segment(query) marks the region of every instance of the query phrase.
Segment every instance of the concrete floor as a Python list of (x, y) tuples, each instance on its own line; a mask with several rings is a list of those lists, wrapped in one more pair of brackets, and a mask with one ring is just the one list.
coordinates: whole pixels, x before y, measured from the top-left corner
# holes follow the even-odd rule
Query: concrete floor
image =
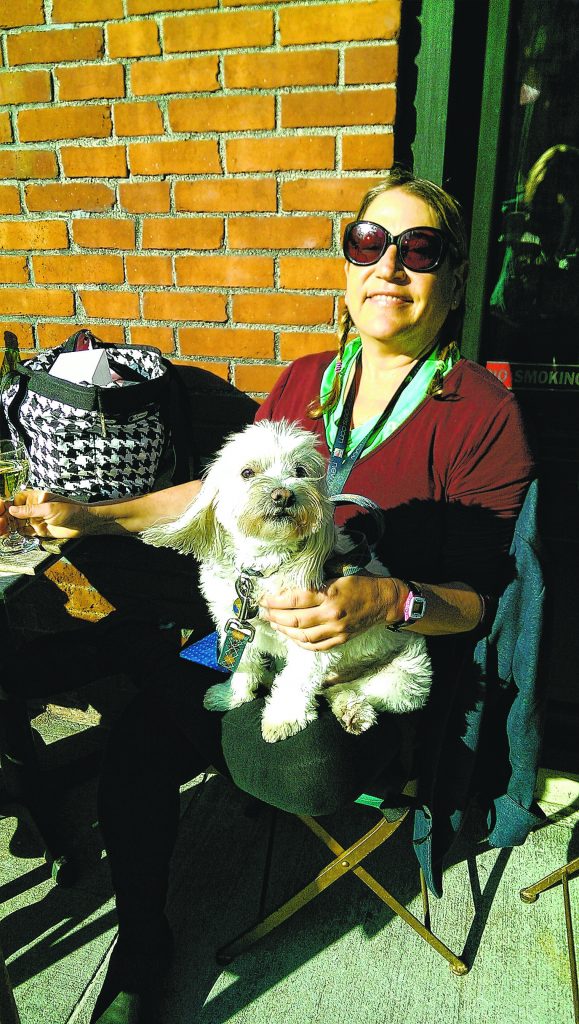
[[(258, 901), (267, 817), (222, 779), (214, 776), (202, 786), (199, 779), (184, 790), (182, 825), (173, 867), (169, 912), (176, 935), (177, 953), (166, 1008), (166, 1024), (336, 1024), (426, 1024), (431, 1021), (457, 1024), (573, 1024), (573, 1014), (561, 889), (552, 890), (530, 906), (521, 902), (518, 891), (579, 854), (579, 779), (549, 781), (541, 805), (551, 817), (520, 849), (497, 851), (476, 844), (476, 821), (471, 821), (470, 838), (457, 844), (444, 877), (445, 898), (432, 901), (433, 927), (472, 967), (463, 979), (452, 974), (445, 962), (355, 878), (345, 878), (227, 968), (217, 966), (214, 950), (253, 921)], [(95, 782), (90, 780), (61, 796), (60, 818), (82, 864), (81, 876), (74, 888), (55, 887), (30, 832), (6, 809), (0, 828), (1, 945), (5, 953), (22, 1024), (88, 1024), (116, 924), (107, 867), (95, 822)], [(325, 849), (296, 818), (279, 815), (271, 884), (273, 906), (312, 877), (327, 859)], [(365, 863), (402, 902), (419, 915), (418, 877), (406, 825)], [(100, 730), (44, 713), (37, 722), (48, 744), (48, 759), (84, 740), (98, 743)], [(343, 844), (376, 818), (370, 810), (356, 807), (339, 821), (323, 821)], [(579, 881), (570, 886), (576, 922)]]

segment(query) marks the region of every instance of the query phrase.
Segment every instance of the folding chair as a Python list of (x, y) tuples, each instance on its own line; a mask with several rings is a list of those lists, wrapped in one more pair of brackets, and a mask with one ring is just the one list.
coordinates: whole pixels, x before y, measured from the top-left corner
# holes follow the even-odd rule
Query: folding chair
[[(382, 816), (377, 823), (346, 849), (314, 818), (306, 815), (295, 815), (334, 853), (334, 858), (315, 877), (312, 881), (287, 901), (252, 927), (219, 949), (215, 955), (219, 964), (227, 964), (277, 927), (339, 879), (352, 872), (396, 914), (447, 961), (454, 974), (465, 975), (470, 967), (440, 940), (431, 929), (428, 891), (422, 867), (419, 871), (423, 918), (421, 922), (361, 865), (362, 861), (391, 837), (404, 822), (414, 802), (412, 798), (404, 792), (396, 798), (382, 798), (362, 793), (355, 803), (375, 808)], [(260, 917), (263, 912), (264, 897), (268, 879), (275, 817), (273, 817), (268, 846), (260, 907)]]
[(576, 957), (568, 883), (570, 878), (579, 872), (579, 858), (576, 858), (537, 882), (521, 890), (520, 897), (525, 903), (534, 903), (542, 893), (561, 883), (565, 916), (567, 941), (575, 1024), (579, 1024), (579, 994)]

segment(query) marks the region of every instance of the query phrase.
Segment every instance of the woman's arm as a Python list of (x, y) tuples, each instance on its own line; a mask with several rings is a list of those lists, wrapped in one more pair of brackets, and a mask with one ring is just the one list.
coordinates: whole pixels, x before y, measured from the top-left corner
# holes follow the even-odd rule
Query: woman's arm
[(21, 524), (20, 529), (25, 535), (66, 539), (95, 534), (135, 534), (162, 520), (175, 520), (191, 504), (201, 488), (201, 481), (196, 480), (135, 498), (120, 499), (113, 501), (85, 504), (38, 490), (27, 490), (16, 495), (13, 506), (0, 507), (0, 533), (7, 532), (7, 510)]
[[(328, 650), (345, 642), (353, 636), (377, 624), (393, 625), (402, 621), (409, 588), (401, 579), (376, 576), (364, 573), (332, 580), (323, 591), (288, 591), (263, 598), (262, 614), (272, 625), (304, 648), (314, 650)], [(481, 596), (464, 582), (452, 582), (434, 585), (416, 581), (427, 602), (426, 616), (413, 626), (404, 627), (404, 631), (431, 636), (468, 632), (476, 628), (480, 623), (484, 614), (484, 602)]]

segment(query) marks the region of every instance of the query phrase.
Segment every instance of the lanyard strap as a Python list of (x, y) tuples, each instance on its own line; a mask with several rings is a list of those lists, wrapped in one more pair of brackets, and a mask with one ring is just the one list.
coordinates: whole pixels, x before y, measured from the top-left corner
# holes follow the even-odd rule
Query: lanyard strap
[(427, 353), (413, 366), (396, 391), (377, 420), (370, 428), (351, 453), (345, 455), (351, 426), (352, 415), (361, 368), (361, 349), (357, 356), (354, 375), (345, 400), (330, 458), (327, 474), (328, 492), (330, 496), (341, 492), (356, 463), (374, 434), (378, 433), (391, 414), (404, 390), (408, 386), (431, 353)]

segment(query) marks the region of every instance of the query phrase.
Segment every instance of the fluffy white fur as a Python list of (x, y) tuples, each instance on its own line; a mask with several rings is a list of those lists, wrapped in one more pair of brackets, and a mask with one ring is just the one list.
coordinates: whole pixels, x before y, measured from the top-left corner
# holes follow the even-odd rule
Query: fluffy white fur
[[(263, 593), (274, 593), (287, 588), (322, 588), (324, 581), (324, 565), (331, 552), (348, 550), (348, 538), (334, 526), (332, 502), (327, 498), (324, 460), (318, 452), (312, 434), (286, 422), (261, 421), (230, 437), (207, 471), (201, 491), (189, 508), (177, 520), (157, 524), (142, 533), (145, 542), (194, 554), (201, 561), (200, 583), (222, 641), (235, 597), (235, 581), (243, 568), (264, 574), (256, 578), (255, 603)], [(311, 652), (298, 646), (259, 617), (251, 620), (256, 629), (254, 640), (246, 646), (241, 663), (229, 680), (211, 687), (204, 698), (207, 709), (227, 710), (255, 698), (259, 685), (270, 686), (261, 722), (264, 740), (271, 742), (296, 734), (317, 716), (316, 698), (322, 693), (345, 730), (356, 735), (371, 727), (380, 711), (404, 713), (421, 707), (427, 701), (431, 680), (431, 666), (424, 639), (416, 635), (389, 631), (380, 623), (328, 652)]]

